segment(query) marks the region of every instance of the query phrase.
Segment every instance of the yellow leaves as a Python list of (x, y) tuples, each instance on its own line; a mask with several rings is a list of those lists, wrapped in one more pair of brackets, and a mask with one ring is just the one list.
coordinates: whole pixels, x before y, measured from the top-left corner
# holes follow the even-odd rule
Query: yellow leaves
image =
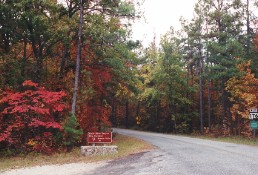
[(237, 67), (239, 70), (239, 71), (243, 72), (247, 72), (245, 71), (246, 69), (250, 70), (251, 60), (250, 60), (246, 62), (243, 62), (237, 65)]
[(28, 143), (26, 143), (30, 146), (34, 146), (38, 143), (33, 139), (29, 139)]
[(118, 83), (118, 86), (117, 91), (115, 96), (118, 97), (129, 97), (130, 96), (130, 92), (126, 86), (124, 86), (120, 83)]

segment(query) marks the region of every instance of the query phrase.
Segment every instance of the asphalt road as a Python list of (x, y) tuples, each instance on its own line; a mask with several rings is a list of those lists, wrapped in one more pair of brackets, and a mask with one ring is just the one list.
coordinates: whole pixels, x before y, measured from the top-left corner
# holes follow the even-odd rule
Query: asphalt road
[(184, 137), (171, 135), (152, 133), (135, 131), (120, 129), (113, 129), (118, 133), (142, 139), (156, 146), (157, 149), (148, 152), (136, 154), (125, 158), (112, 161), (106, 165), (98, 168), (89, 174), (93, 175), (258, 175), (258, 147), (249, 146), (227, 143)]

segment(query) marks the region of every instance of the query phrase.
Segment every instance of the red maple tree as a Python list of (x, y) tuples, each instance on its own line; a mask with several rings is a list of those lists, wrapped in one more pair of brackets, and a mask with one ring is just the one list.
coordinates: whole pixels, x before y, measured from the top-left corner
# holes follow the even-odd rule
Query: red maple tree
[(56, 139), (58, 134), (63, 130), (61, 124), (63, 117), (63, 112), (67, 109), (67, 105), (63, 102), (63, 98), (67, 95), (63, 91), (57, 92), (52, 92), (47, 90), (43, 87), (41, 87), (36, 83), (28, 80), (23, 83), (22, 92), (17, 92), (9, 90), (2, 93), (0, 103), (0, 147), (4, 145), (5, 147), (7, 146), (16, 150), (20, 150), (25, 151), (34, 150), (42, 152), (49, 152), (53, 148), (59, 144)]

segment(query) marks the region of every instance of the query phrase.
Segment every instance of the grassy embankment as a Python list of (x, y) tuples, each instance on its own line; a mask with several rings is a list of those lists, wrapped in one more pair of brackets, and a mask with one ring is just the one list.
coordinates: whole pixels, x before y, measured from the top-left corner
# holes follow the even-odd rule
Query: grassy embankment
[(50, 156), (34, 153), (24, 156), (21, 155), (13, 157), (0, 157), (0, 172), (9, 169), (25, 167), (37, 166), (38, 165), (61, 164), (69, 163), (82, 162), (88, 163), (91, 162), (105, 160), (114, 159), (122, 157), (152, 149), (154, 148), (153, 146), (141, 140), (117, 134), (113, 141), (112, 145), (117, 145), (118, 147), (118, 153), (116, 154), (107, 155), (99, 156), (82, 156), (80, 152), (80, 148), (75, 148), (72, 152), (68, 153), (56, 153)]
[(254, 138), (247, 138), (239, 136), (222, 137), (215, 137), (203, 135), (204, 136), (200, 135), (191, 135), (190, 137), (203, 139), (207, 139), (209, 140), (225, 142), (230, 143), (240, 144), (254, 146), (258, 146), (258, 138), (252, 139)]

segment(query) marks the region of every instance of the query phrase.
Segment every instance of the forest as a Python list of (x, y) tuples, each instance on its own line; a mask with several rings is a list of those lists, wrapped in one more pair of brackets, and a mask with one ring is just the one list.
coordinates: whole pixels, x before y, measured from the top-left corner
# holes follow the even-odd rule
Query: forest
[(212, 135), (216, 137), (227, 136), (233, 136), (252, 137), (252, 131), (250, 127), (249, 110), (258, 106), (258, 70), (256, 66), (258, 62), (258, 52), (257, 13), (258, 3), (254, 0), (198, 0), (194, 8), (194, 14), (192, 20), (180, 19), (182, 29), (176, 32), (173, 28), (162, 36), (160, 43), (156, 43), (154, 38), (152, 43), (146, 48), (142, 46), (141, 41), (131, 39), (131, 27), (133, 22), (142, 16), (138, 9), (141, 4), (130, 0), (0, 0), (0, 151), (9, 150), (16, 153), (33, 151), (40, 152), (52, 152), (62, 147), (71, 150), (74, 145), (86, 144), (86, 136), (88, 131), (110, 131), (112, 127), (122, 127), (166, 133), (181, 133), (188, 134), (195, 133)]

